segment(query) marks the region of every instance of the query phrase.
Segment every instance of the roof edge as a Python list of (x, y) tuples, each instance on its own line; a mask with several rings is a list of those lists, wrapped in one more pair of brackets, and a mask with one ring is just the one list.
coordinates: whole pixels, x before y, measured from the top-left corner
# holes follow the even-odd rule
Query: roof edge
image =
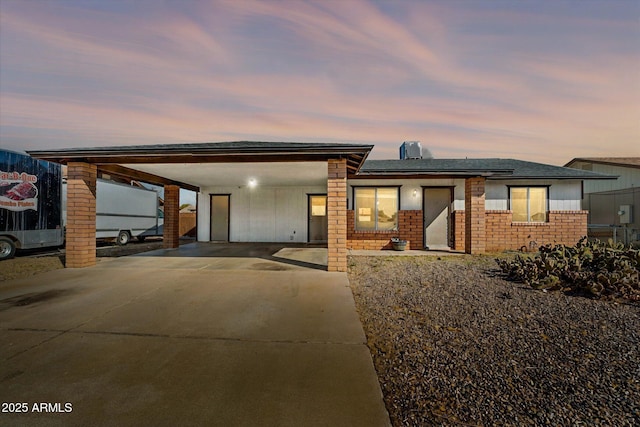
[(565, 164), (564, 167), (571, 167), (571, 165), (577, 162), (581, 162), (599, 164), (613, 166), (629, 168), (640, 169), (640, 164), (637, 165), (617, 162), (604, 160), (600, 160), (593, 158), (575, 158)]

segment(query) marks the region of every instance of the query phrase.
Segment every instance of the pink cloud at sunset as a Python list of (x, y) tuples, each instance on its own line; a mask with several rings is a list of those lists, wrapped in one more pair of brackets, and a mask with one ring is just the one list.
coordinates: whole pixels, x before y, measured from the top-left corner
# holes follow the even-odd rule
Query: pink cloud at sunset
[(1, 1), (0, 6), (0, 147), (16, 150), (117, 145), (246, 140), (375, 143), (372, 158), (395, 158), (401, 141), (418, 139), (438, 157), (503, 157), (562, 164), (577, 156), (640, 156), (640, 2), (412, 1), (387, 2), (369, 1), (187, 1), (163, 3), (152, 1)]

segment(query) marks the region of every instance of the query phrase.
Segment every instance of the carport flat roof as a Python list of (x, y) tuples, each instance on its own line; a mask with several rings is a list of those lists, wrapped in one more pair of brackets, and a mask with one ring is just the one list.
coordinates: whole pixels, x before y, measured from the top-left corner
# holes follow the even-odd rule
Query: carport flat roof
[(72, 162), (84, 162), (96, 165), (99, 171), (107, 174), (135, 179), (158, 185), (172, 184), (194, 191), (200, 191), (197, 185), (135, 169), (136, 165), (156, 164), (256, 163), (261, 162), (297, 162), (326, 161), (330, 159), (346, 158), (348, 174), (355, 174), (361, 167), (374, 145), (331, 143), (280, 142), (238, 141), (235, 142), (221, 142), (123, 146), (57, 149), (53, 150), (31, 150), (26, 152), (35, 158), (65, 164)]
[(236, 142), (222, 142), (150, 145), (59, 149), (55, 150), (33, 150), (28, 152), (32, 157), (64, 164), (69, 162), (80, 161), (99, 165), (104, 164), (182, 163), (214, 163), (259, 162), (318, 161), (323, 161), (334, 158), (346, 158), (349, 172), (353, 173), (359, 170), (374, 145), (333, 143), (274, 142), (238, 141)]

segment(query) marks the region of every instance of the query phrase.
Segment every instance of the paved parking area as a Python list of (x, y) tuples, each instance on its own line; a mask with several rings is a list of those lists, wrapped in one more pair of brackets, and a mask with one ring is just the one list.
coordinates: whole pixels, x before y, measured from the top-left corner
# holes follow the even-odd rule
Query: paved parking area
[[(0, 283), (0, 401), (27, 404), (27, 413), (0, 413), (0, 425), (247, 425), (299, 426), (322, 425), (366, 426), (389, 425), (389, 420), (345, 274), (328, 272), (264, 258), (184, 256), (182, 251), (162, 251), (141, 256), (104, 260), (93, 268), (57, 270), (28, 278)], [(34, 413), (34, 404), (48, 411)]]

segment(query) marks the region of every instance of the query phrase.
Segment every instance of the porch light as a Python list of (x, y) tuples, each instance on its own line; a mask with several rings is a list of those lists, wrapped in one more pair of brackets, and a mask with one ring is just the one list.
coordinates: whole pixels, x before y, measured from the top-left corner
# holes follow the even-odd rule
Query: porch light
[(249, 188), (255, 188), (257, 184), (256, 180), (252, 178), (250, 180), (249, 178), (248, 184)]
[(413, 198), (417, 198), (417, 191), (418, 190), (414, 189), (412, 194), (413, 196)]

